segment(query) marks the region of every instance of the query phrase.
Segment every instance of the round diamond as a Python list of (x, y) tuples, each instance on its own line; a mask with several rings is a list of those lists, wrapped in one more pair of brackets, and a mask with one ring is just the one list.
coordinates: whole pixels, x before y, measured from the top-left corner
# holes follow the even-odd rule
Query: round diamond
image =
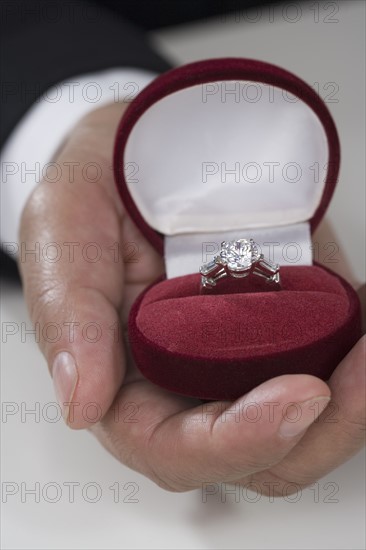
[(221, 246), (220, 258), (228, 267), (231, 271), (241, 271), (250, 268), (253, 262), (259, 258), (259, 252), (258, 247), (252, 239), (249, 240), (245, 239), (239, 239), (239, 240), (227, 242), (223, 242)]

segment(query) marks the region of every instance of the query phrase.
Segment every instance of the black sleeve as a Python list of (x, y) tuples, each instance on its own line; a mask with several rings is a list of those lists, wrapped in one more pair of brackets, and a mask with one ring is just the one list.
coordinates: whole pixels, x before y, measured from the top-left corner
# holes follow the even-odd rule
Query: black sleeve
[[(104, 0), (103, 3), (121, 14), (129, 20), (135, 23), (141, 28), (148, 30), (187, 23), (212, 17), (221, 18), (224, 24), (228, 14), (233, 13), (231, 21), (240, 20), (246, 11), (253, 8), (261, 10), (261, 6), (278, 2), (282, 0)], [(250, 16), (255, 18), (257, 14), (255, 12)]]
[(162, 72), (170, 68), (170, 64), (157, 54), (150, 45), (144, 31), (126, 20), (117, 12), (111, 10), (101, 4), (79, 0), (68, 1), (58, 0), (1, 1), (2, 34), (0, 73), (1, 93), (1, 146), (19, 120), (40, 95), (54, 84), (81, 74), (116, 67), (132, 67), (146, 69), (157, 72)]

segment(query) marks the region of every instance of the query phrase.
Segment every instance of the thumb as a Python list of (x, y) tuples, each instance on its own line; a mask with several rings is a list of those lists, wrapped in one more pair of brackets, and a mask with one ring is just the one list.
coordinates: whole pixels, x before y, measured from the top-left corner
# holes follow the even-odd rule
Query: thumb
[[(39, 343), (48, 363), (65, 420), (73, 428), (89, 427), (91, 423), (99, 421), (111, 404), (121, 384), (124, 373), (123, 349), (118, 334), (118, 312), (124, 299), (124, 260), (118, 255), (117, 261), (111, 249), (122, 241), (121, 228), (124, 212), (117, 195), (110, 167), (116, 126), (125, 106), (120, 104), (113, 104), (92, 112), (80, 121), (70, 133), (54, 159), (59, 167), (74, 165), (75, 169), (71, 178), (69, 171), (62, 168), (57, 183), (50, 185), (46, 178), (35, 188), (23, 211), (20, 227), (20, 241), (27, 251), (42, 250), (42, 254), (25, 253), (25, 259), (19, 259), (25, 294), (32, 320), (40, 334)], [(93, 183), (86, 177), (83, 169), (90, 161), (98, 167), (99, 177)], [(97, 254), (92, 258), (84, 253), (90, 246)], [(48, 253), (49, 248), (55, 257), (50, 259)]]
[(85, 428), (100, 420), (109, 408), (122, 381), (124, 360), (120, 341), (118, 318), (116, 310), (100, 292), (90, 288), (77, 288), (65, 293), (61, 287), (46, 291), (42, 298), (42, 305), (38, 299), (32, 310), (32, 320), (40, 337), (39, 344), (48, 364), (53, 380), (56, 396), (66, 423), (73, 428)]
[[(43, 327), (43, 351), (50, 369), (57, 399), (65, 421), (71, 428), (85, 428), (100, 420), (109, 408), (122, 381), (124, 359), (121, 352), (118, 318), (116, 311), (101, 294), (94, 290), (79, 288), (68, 295), (61, 308), (57, 308), (57, 301), (45, 308), (38, 321), (41, 327), (50, 326), (46, 333)], [(52, 330), (52, 325), (62, 328), (61, 338), (55, 342), (46, 337)], [(52, 324), (47, 320), (52, 319)]]
[[(61, 252), (58, 261), (50, 261), (36, 254), (27, 254), (24, 260), (19, 259), (25, 296), (32, 321), (35, 327), (39, 345), (46, 359), (55, 387), (56, 394), (66, 423), (73, 428), (85, 428), (101, 419), (112, 403), (124, 377), (124, 360), (122, 336), (119, 332), (119, 311), (124, 287), (122, 265), (114, 262), (109, 249), (110, 243), (119, 239), (117, 230), (114, 235), (98, 217), (105, 218), (107, 212), (110, 226), (118, 228), (119, 220), (114, 221), (114, 211), (102, 202), (107, 200), (102, 193), (94, 198), (91, 191), (85, 200), (77, 201), (70, 190), (61, 188), (51, 189), (45, 185), (40, 185), (35, 191), (27, 205), (22, 217), (20, 238), (29, 251), (35, 249), (36, 242), (43, 251), (48, 245), (57, 245)], [(92, 263), (87, 262), (80, 252), (85, 243), (97, 244), (101, 252), (99, 261)], [(71, 261), (64, 244), (75, 242), (75, 229), (70, 220), (79, 219), (78, 241), (75, 256)], [(85, 204), (88, 200), (99, 205), (98, 211), (92, 210), (92, 204)]]

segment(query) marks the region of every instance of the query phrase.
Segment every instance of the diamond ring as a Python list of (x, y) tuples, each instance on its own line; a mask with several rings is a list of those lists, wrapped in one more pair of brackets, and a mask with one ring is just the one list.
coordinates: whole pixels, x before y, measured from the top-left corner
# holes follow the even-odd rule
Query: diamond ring
[(242, 239), (226, 242), (222, 242), (219, 254), (211, 261), (202, 265), (199, 271), (202, 275), (201, 280), (201, 286), (206, 289), (209, 289), (216, 286), (219, 281), (229, 276), (236, 278), (245, 278), (249, 276), (255, 276), (263, 279), (275, 289), (280, 289), (280, 269), (279, 265), (265, 259), (258, 246), (253, 239)]

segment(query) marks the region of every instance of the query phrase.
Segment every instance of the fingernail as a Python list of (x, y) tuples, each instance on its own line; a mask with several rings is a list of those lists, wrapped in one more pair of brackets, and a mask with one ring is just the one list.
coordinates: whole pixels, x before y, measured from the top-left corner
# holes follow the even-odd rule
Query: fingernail
[(69, 411), (69, 403), (72, 399), (78, 379), (78, 373), (75, 361), (72, 355), (68, 352), (62, 351), (56, 356), (53, 363), (52, 370), (53, 381), (57, 400), (62, 410), (62, 414), (65, 421), (67, 423)]
[(330, 401), (330, 397), (324, 396), (320, 396), (301, 403), (289, 403), (284, 409), (282, 421), (279, 428), (279, 435), (284, 438), (291, 438), (299, 435), (307, 429), (316, 419), (326, 407)]

